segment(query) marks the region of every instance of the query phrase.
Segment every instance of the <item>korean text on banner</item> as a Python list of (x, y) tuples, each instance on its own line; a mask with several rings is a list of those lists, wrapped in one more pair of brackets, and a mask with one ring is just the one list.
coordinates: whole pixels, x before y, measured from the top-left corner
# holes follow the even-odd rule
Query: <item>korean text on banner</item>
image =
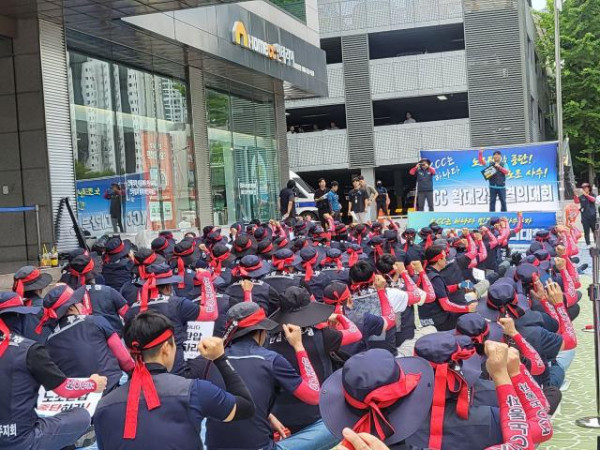
[[(528, 210), (543, 211), (558, 211), (559, 205), (557, 174), (557, 143), (547, 143), (531, 144), (520, 146), (484, 149), (483, 157), (487, 164), (491, 163), (494, 151), (500, 150), (505, 166), (510, 171), (506, 176), (506, 186), (507, 206), (510, 211), (519, 211), (525, 204)], [(420, 152), (421, 158), (429, 158), (437, 172), (434, 178), (434, 206), (436, 211), (489, 211), (489, 184), (482, 175), (482, 171), (486, 166), (482, 166), (478, 159), (478, 149), (466, 150), (424, 150)]]
[[(463, 228), (474, 229), (483, 225), (488, 226), (490, 218), (495, 217), (506, 217), (512, 230), (516, 227), (518, 220), (516, 213), (496, 213), (484, 212), (480, 213), (434, 212), (410, 212), (408, 216), (408, 227), (419, 229), (429, 226), (430, 222), (435, 222), (445, 229), (454, 229), (459, 231)], [(523, 228), (516, 236), (510, 239), (510, 243), (523, 245), (528, 244), (533, 240), (536, 232), (543, 229), (549, 229), (556, 224), (556, 213), (552, 212), (523, 212)]]
[[(93, 417), (97, 406), (102, 397), (102, 393), (90, 393), (78, 398), (65, 398), (58, 395), (53, 391), (46, 391), (41, 385), (38, 396), (38, 402), (36, 410), (37, 415), (41, 417), (50, 417), (74, 408), (83, 408), (87, 410), (89, 414)], [(74, 383), (89, 380), (86, 378), (74, 378), (70, 381)]]

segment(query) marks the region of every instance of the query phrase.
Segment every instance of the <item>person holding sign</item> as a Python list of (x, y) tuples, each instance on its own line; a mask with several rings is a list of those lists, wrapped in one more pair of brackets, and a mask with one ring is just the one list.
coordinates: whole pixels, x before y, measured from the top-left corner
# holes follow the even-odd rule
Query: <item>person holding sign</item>
[(486, 167), (482, 172), (483, 176), (489, 182), (490, 200), (490, 212), (496, 212), (496, 198), (499, 198), (502, 212), (507, 212), (506, 197), (506, 176), (509, 172), (509, 170), (505, 168), (505, 164), (502, 159), (502, 154), (499, 150), (494, 151), (492, 163), (488, 165), (483, 156), (483, 149), (479, 149), (478, 159), (481, 166)]
[[(39, 418), (35, 412), (40, 386), (64, 398), (77, 398), (92, 392), (103, 392), (107, 383), (106, 377), (95, 374), (84, 380), (76, 380), (67, 377), (52, 360), (44, 346), (11, 331), (0, 317), (0, 378), (3, 382), (0, 397), (0, 447), (15, 450), (48, 449), (58, 449), (72, 445), (89, 429), (91, 419), (90, 415), (84, 408), (75, 408), (62, 412), (50, 418)], [(0, 308), (3, 313), (15, 313), (19, 314), (29, 312), (18, 295), (0, 296)]]
[(196, 379), (188, 379), (169, 373), (174, 368), (177, 350), (174, 336), (175, 330), (171, 321), (163, 315), (153, 311), (147, 311), (138, 315), (125, 325), (124, 340), (135, 360), (135, 367), (130, 381), (104, 397), (97, 407), (94, 422), (99, 450), (130, 449), (134, 450), (161, 449), (197, 450), (203, 448), (200, 434), (201, 422), (206, 418), (225, 422), (248, 419), (254, 415), (255, 407), (251, 396), (245, 384), (224, 353), (223, 340), (213, 337), (203, 339), (198, 346), (199, 353), (213, 363), (223, 379), (226, 391), (208, 381)]
[(417, 211), (424, 211), (425, 203), (426, 201), (428, 205), (429, 211), (434, 211), (433, 192), (433, 177), (436, 173), (435, 168), (431, 167), (431, 160), (424, 158), (417, 163), (417, 165), (410, 170), (410, 174), (417, 177)]

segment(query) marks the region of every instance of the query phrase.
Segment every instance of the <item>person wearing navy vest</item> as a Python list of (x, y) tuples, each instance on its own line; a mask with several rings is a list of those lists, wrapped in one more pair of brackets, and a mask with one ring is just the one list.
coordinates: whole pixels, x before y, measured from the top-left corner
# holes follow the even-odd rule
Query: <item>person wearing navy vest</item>
[(449, 299), (449, 294), (460, 289), (466, 289), (472, 287), (472, 283), (463, 280), (461, 283), (448, 286), (442, 277), (440, 272), (444, 269), (447, 263), (446, 246), (433, 244), (425, 252), (425, 256), (427, 263), (427, 275), (434, 289), (435, 297), (434, 301), (428, 301), (423, 305), (419, 307), (419, 315), (422, 326), (432, 325), (436, 327), (438, 331), (445, 331), (454, 329), (456, 325), (456, 321), (461, 314), (475, 311), (478, 303), (464, 304), (453, 303)]
[(424, 211), (426, 201), (430, 211), (434, 211), (433, 192), (433, 177), (436, 173), (435, 168), (431, 167), (431, 162), (428, 158), (423, 158), (408, 172), (412, 175), (417, 177), (417, 211)]
[[(278, 308), (279, 302), (279, 295), (273, 287), (264, 281), (264, 277), (271, 272), (271, 267), (270, 263), (255, 255), (247, 255), (242, 258), (232, 270), (232, 274), (234, 281), (225, 292), (230, 298), (231, 305), (246, 301), (253, 301), (259, 304), (269, 316)], [(247, 280), (253, 285), (251, 291), (243, 289), (243, 282)]]
[(263, 281), (274, 288), (276, 292), (280, 295), (289, 287), (294, 286), (301, 286), (310, 290), (302, 274), (296, 272), (296, 265), (300, 262), (300, 258), (289, 249), (282, 249), (276, 251), (273, 255), (271, 261), (271, 265), (274, 271), (264, 277)]
[(235, 259), (228, 247), (224, 244), (217, 244), (211, 249), (209, 267), (212, 270), (215, 277), (221, 277), (230, 281), (231, 277), (230, 273), (235, 264)]
[(134, 264), (130, 256), (131, 244), (128, 240), (122, 241), (120, 237), (116, 236), (106, 241), (102, 271), (106, 284), (116, 290), (119, 291), (125, 283), (129, 282), (132, 278), (132, 271)]
[(175, 245), (173, 256), (170, 264), (174, 274), (183, 278), (181, 282), (174, 285), (175, 294), (179, 297), (189, 298), (189, 292), (193, 287), (193, 283), (196, 264), (200, 257), (200, 250), (194, 245), (192, 241), (184, 240)]
[(94, 423), (99, 450), (136, 450), (159, 449), (197, 450), (203, 448), (200, 436), (201, 423), (206, 417), (220, 421), (244, 420), (253, 416), (255, 409), (252, 399), (244, 383), (224, 354), (223, 340), (211, 337), (202, 340), (198, 347), (201, 354), (212, 361), (224, 380), (226, 391), (205, 380), (186, 379), (170, 373), (173, 368), (177, 351), (174, 336), (174, 327), (167, 317), (153, 311), (145, 311), (126, 324), (124, 332), (125, 342), (135, 360), (135, 367), (130, 381), (107, 395), (100, 401), (94, 417)]
[(32, 306), (41, 307), (43, 301), (42, 294), (43, 290), (52, 282), (52, 276), (48, 273), (41, 272), (40, 270), (32, 266), (24, 266), (17, 271), (14, 275), (14, 281), (12, 290), (22, 297), (27, 306)]
[(126, 323), (140, 313), (149, 309), (159, 312), (169, 318), (175, 327), (174, 335), (177, 349), (173, 373), (179, 375), (185, 371), (184, 354), (184, 343), (187, 338), (187, 322), (198, 320), (200, 313), (200, 306), (188, 299), (175, 296), (173, 285), (182, 281), (181, 277), (174, 275), (168, 264), (152, 264), (146, 268), (146, 280), (141, 288), (139, 301), (130, 307), (125, 318)]
[[(43, 333), (38, 334), (34, 331), (41, 317), (43, 308), (40, 307), (26, 306), (22, 298), (16, 292), (2, 292), (0, 295), (0, 312), (3, 316), (2, 319), (11, 331), (26, 338), (33, 340), (41, 344), (45, 343), (46, 339), (50, 332), (46, 328)], [(12, 308), (17, 305), (18, 309)]]
[(424, 251), (423, 247), (419, 244), (415, 243), (416, 234), (416, 230), (413, 228), (408, 228), (402, 233), (402, 237), (404, 240), (404, 244), (402, 245), (402, 249), (405, 254), (405, 263), (410, 263), (413, 261), (424, 261)]
[(47, 390), (52, 390), (62, 397), (76, 398), (92, 392), (102, 392), (106, 386), (107, 378), (96, 374), (84, 376), (84, 381), (70, 379), (57, 367), (43, 346), (16, 333), (4, 320), (8, 315), (26, 316), (30, 314), (30, 308), (24, 306), (22, 298), (14, 293), (3, 293), (0, 297), (0, 377), (2, 384), (0, 391), (0, 448), (15, 450), (54, 450), (72, 445), (88, 430), (90, 423), (90, 415), (84, 408), (77, 408), (61, 413), (50, 418), (39, 418), (35, 412), (40, 384)]
[(172, 258), (174, 250), (174, 245), (164, 237), (160, 236), (151, 241), (151, 249), (159, 255), (163, 257), (167, 262)]
[[(333, 306), (311, 301), (308, 292), (303, 287), (290, 287), (281, 295), (281, 308), (269, 318), (278, 323), (279, 327), (272, 331), (268, 343), (268, 348), (283, 356), (294, 368), (299, 373), (304, 370), (303, 363), (294, 350), (287, 342), (287, 325), (293, 325), (302, 328), (302, 344), (306, 351), (319, 384), (323, 382), (333, 373), (333, 365), (330, 354), (340, 351), (341, 345), (347, 345), (357, 342), (361, 337), (360, 332), (352, 322), (341, 315), (334, 314), (335, 310)], [(291, 392), (283, 392), (277, 398), (272, 412), (297, 438), (303, 437), (307, 442), (294, 446), (283, 441), (280, 448), (287, 449), (330, 449), (336, 442), (328, 432), (321, 421), (319, 410), (315, 403), (309, 403)], [(335, 323), (335, 327), (327, 325)]]
[[(495, 167), (496, 171), (488, 180), (489, 184), (490, 212), (496, 212), (496, 198), (500, 199), (501, 207), (501, 211), (503, 212), (507, 211), (506, 196), (506, 176), (509, 172), (504, 163), (502, 153), (497, 150), (493, 152), (493, 158), (492, 165)], [(482, 167), (487, 167), (488, 165), (483, 156), (483, 149), (480, 149), (478, 155), (479, 162)]]
[(149, 265), (154, 264), (164, 263), (165, 259), (160, 255), (156, 253), (152, 250), (147, 248), (140, 248), (135, 252), (134, 259), (135, 266), (133, 269), (133, 279), (122, 286), (120, 293), (126, 300), (128, 305), (130, 306), (138, 300), (138, 293), (146, 278), (146, 269)]
[(333, 248), (327, 248), (326, 255), (319, 264), (320, 270), (314, 275), (310, 281), (310, 291), (317, 301), (322, 301), (325, 288), (334, 281), (339, 281), (345, 284), (349, 284), (349, 270), (343, 266), (341, 250)]
[[(245, 382), (255, 402), (256, 414), (248, 420), (231, 423), (225, 423), (212, 420), (207, 421), (207, 439), (206, 446), (210, 450), (272, 449), (275, 445), (273, 441), (273, 426), (276, 422), (271, 413), (276, 398), (284, 392), (292, 394), (303, 401), (314, 405), (318, 404), (319, 384), (306, 351), (303, 346), (300, 327), (290, 325), (285, 327), (286, 338), (295, 349), (298, 360), (304, 362), (298, 373), (287, 360), (276, 352), (263, 348), (268, 332), (278, 327), (278, 323), (268, 319), (262, 309), (254, 302), (245, 302), (233, 306), (227, 313), (228, 344), (225, 353), (233, 366)], [(205, 375), (218, 386), (223, 386), (222, 377), (212, 367), (207, 371), (207, 361), (203, 357), (191, 361), (192, 373), (200, 377)], [(303, 443), (293, 436), (284, 441), (286, 445), (296, 448)]]
[(241, 260), (244, 257), (250, 255), (255, 255), (257, 246), (253, 236), (251, 236), (245, 233), (239, 233), (236, 237), (232, 245), (232, 253), (237, 261)]
[(89, 311), (84, 304), (84, 290), (76, 294), (71, 288), (65, 285), (60, 285), (49, 291), (44, 298), (44, 315), (35, 332), (41, 331), (44, 326), (50, 327), (51, 332), (47, 339), (45, 346), (52, 359), (68, 377), (82, 377), (90, 373), (100, 373), (108, 378), (107, 391), (112, 390), (117, 386), (122, 375), (122, 370), (128, 372), (133, 369), (133, 363), (122, 343), (120, 338), (103, 317), (88, 315)]
[(125, 315), (129, 307), (124, 297), (116, 290), (108, 286), (96, 284), (94, 267), (95, 269), (95, 265), (94, 261), (89, 254), (82, 254), (72, 259), (68, 270), (74, 282), (70, 286), (77, 294), (82, 296), (87, 307), (90, 308), (90, 314), (96, 315), (105, 318), (118, 335), (122, 335), (123, 324), (122, 319)]

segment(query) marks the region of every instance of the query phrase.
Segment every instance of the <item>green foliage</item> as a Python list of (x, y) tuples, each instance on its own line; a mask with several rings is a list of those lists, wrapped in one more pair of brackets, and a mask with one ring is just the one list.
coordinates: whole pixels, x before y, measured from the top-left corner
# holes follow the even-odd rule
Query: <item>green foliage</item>
[(93, 171), (86, 167), (84, 163), (80, 161), (75, 161), (75, 170), (76, 180), (93, 179), (103, 177), (114, 176), (115, 172), (109, 169), (107, 170), (97, 172)]
[[(600, 0), (564, 0), (560, 18), (562, 71), (563, 117), (565, 136), (570, 137), (570, 146), (573, 157), (576, 174), (585, 174), (590, 167), (593, 173), (600, 168)], [(547, 0), (547, 10), (537, 13), (539, 25), (543, 33), (538, 42), (538, 50), (543, 61), (552, 72), (554, 78), (554, 0)]]

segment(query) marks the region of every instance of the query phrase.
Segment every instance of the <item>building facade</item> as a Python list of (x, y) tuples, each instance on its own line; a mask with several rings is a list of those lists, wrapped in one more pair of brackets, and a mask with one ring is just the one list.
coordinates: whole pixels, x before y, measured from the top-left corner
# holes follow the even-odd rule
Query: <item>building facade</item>
[(327, 53), (328, 97), (296, 100), (286, 102), (290, 167), (311, 183), (323, 175), (323, 166), (330, 168), (329, 179), (337, 179), (348, 186), (350, 175), (362, 173), (370, 183), (379, 178), (393, 193), (394, 209), (405, 209), (409, 192), (414, 188), (414, 179), (407, 174), (422, 149), (449, 149), (516, 144), (541, 141), (546, 137), (546, 105), (543, 76), (535, 54), (536, 33), (529, 0), (318, 0), (322, 49)]
[[(0, 156), (2, 177), (0, 207), (39, 205), (42, 243), (67, 251), (77, 243), (68, 212), (59, 207), (67, 197), (82, 228), (94, 237), (113, 232), (113, 226), (127, 235), (165, 229), (195, 229), (210, 224), (224, 225), (237, 221), (275, 217), (280, 186), (287, 181), (289, 171), (284, 100), (327, 95), (326, 55), (319, 47), (317, 1), (226, 1), (198, 0), (151, 2), (136, 0), (7, 0), (0, 3)], [(38, 257), (35, 217), (29, 213), (0, 214), (0, 262), (36, 261)]]

